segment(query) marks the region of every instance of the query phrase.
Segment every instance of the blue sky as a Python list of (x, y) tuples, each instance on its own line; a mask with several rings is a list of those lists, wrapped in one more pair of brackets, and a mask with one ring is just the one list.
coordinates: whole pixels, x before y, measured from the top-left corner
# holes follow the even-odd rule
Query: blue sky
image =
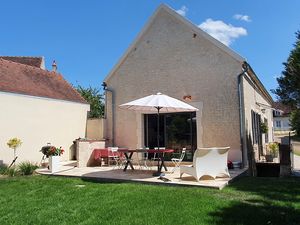
[(179, 1), (139, 0), (83, 1), (60, 0), (43, 1), (37, 0), (17, 1), (13, 0), (7, 1), (1, 0), (0, 13), (0, 55), (39, 56), (45, 56), (47, 69), (51, 69), (51, 63), (54, 58), (57, 62), (59, 71), (71, 83), (86, 86), (100, 86), (104, 78), (116, 63), (140, 31), (154, 11), (161, 3), (165, 3), (182, 14), (192, 22), (206, 30), (227, 45), (246, 59), (268, 90), (276, 87), (275, 77), (279, 75), (283, 69), (282, 62), (286, 61), (295, 40), (295, 32), (300, 29), (300, 1), (272, 1), (268, 0), (236, 1), (203, 1), (197, 0)]

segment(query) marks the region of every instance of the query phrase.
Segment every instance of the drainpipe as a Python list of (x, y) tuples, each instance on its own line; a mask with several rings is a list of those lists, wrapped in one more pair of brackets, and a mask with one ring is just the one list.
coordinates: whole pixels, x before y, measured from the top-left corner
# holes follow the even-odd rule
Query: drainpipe
[(247, 166), (248, 165), (244, 151), (244, 145), (245, 127), (245, 121), (244, 102), (244, 95), (242, 81), (243, 76), (245, 75), (249, 68), (247, 62), (244, 62), (242, 66), (243, 71), (238, 76), (238, 88), (239, 106), (239, 110), (240, 128), (240, 142), (242, 154), (242, 163), (243, 167)]
[(105, 92), (105, 107), (104, 118), (107, 119), (107, 92), (110, 92), (112, 97), (112, 138), (111, 136), (112, 142), (112, 146), (114, 146), (115, 142), (114, 144), (115, 130), (115, 120), (114, 122), (115, 114), (115, 106), (114, 91), (112, 89), (108, 88), (106, 82), (104, 82), (102, 83), (103, 89)]

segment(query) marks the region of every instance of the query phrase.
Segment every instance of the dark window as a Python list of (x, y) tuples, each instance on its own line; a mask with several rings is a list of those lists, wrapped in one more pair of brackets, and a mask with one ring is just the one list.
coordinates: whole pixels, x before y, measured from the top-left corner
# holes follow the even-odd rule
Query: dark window
[(251, 112), (252, 122), (252, 130), (253, 144), (257, 144), (258, 145), (259, 155), (263, 155), (262, 138), (262, 134), (260, 130), (260, 125), (262, 121), (261, 120), (261, 116), (257, 113), (252, 110)]
[(253, 144), (257, 144), (258, 142), (258, 128), (257, 117), (257, 113), (256, 113), (253, 111), (251, 111), (252, 123), (252, 130)]
[(276, 127), (281, 128), (281, 121), (276, 121)]
[[(181, 152), (182, 148), (187, 148), (187, 152), (185, 160), (192, 160), (193, 153), (196, 149), (197, 145), (196, 120), (196, 112), (190, 113), (172, 113), (160, 114), (160, 123), (159, 134), (160, 132), (159, 143), (160, 147), (172, 148), (177, 152)], [(145, 145), (150, 148), (157, 147), (157, 114), (144, 114), (145, 140)]]

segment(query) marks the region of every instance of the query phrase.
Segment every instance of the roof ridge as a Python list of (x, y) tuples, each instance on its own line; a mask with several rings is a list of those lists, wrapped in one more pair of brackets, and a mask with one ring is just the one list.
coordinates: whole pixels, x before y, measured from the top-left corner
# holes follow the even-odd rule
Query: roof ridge
[(4, 55), (0, 55), (0, 59), (2, 57), (10, 57), (23, 58), (42, 58), (45, 56), (14, 56)]

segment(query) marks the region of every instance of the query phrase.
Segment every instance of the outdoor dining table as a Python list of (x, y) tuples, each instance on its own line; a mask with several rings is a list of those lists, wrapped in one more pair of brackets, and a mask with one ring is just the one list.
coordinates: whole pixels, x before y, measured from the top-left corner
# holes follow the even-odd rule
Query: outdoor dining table
[(131, 158), (132, 160), (133, 153), (144, 153), (142, 152), (149, 153), (158, 153), (162, 154), (161, 161), (160, 165), (158, 165), (158, 171), (160, 172), (163, 166), (167, 172), (167, 168), (164, 163), (164, 153), (172, 153), (175, 151), (172, 149), (135, 149), (118, 149), (118, 153), (119, 152), (123, 153), (126, 158), (126, 162), (125, 166), (123, 170), (125, 172), (127, 169), (129, 165), (133, 171), (134, 169)]

